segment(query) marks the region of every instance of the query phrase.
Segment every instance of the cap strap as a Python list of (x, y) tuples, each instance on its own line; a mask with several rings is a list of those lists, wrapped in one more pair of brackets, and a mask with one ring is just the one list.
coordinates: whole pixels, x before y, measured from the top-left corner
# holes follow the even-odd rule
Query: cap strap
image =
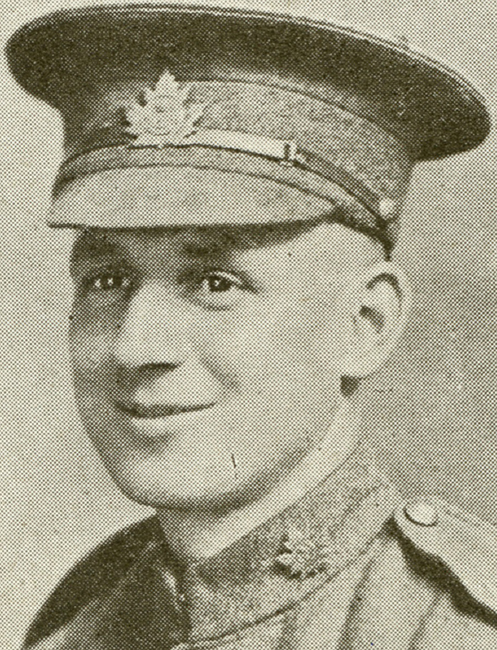
[(129, 145), (130, 148), (143, 148), (154, 147), (160, 149), (169, 146), (175, 146), (179, 147), (194, 146), (212, 147), (230, 150), (242, 151), (280, 160), (294, 161), (297, 153), (297, 146), (295, 142), (267, 137), (244, 132), (231, 131), (225, 130), (205, 129), (196, 131), (178, 141), (173, 141), (166, 135), (160, 135), (144, 133)]

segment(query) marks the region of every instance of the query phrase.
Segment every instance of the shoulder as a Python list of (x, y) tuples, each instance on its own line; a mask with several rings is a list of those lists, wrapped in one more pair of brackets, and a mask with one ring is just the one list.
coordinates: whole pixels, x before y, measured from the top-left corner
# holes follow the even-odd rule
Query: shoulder
[(380, 551), (371, 565), (361, 596), (362, 621), (367, 623), (375, 634), (389, 627), (398, 635), (403, 634), (410, 639), (410, 647), (424, 650), (472, 648), (497, 648), (497, 528), (437, 498), (427, 498), (413, 502), (401, 503), (396, 510)]
[(92, 600), (110, 590), (133, 565), (149, 543), (160, 538), (160, 526), (156, 517), (150, 517), (118, 532), (81, 559), (76, 565), (62, 580), (43, 606), (31, 626), (26, 637), (26, 645), (31, 645), (41, 638), (47, 636), (65, 624)]
[(497, 615), (497, 528), (437, 498), (429, 498), (419, 501), (406, 503), (397, 509), (394, 517), (395, 523), (404, 540), (410, 544), (418, 558), (435, 565), (455, 584), (459, 584), (474, 603)]

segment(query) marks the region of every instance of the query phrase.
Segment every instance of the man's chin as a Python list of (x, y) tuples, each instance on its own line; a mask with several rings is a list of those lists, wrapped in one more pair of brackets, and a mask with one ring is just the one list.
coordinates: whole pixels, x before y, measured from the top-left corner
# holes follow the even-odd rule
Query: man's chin
[(243, 480), (239, 477), (226, 482), (225, 472), (222, 480), (214, 481), (214, 473), (207, 482), (198, 480), (199, 472), (194, 470), (188, 473), (191, 478), (189, 481), (176, 481), (167, 478), (167, 473), (159, 471), (155, 473), (139, 471), (136, 467), (132, 469), (107, 465), (107, 470), (118, 488), (129, 499), (142, 505), (157, 509), (187, 511), (209, 512), (221, 514), (231, 510), (240, 508), (260, 498), (269, 489), (268, 480), (261, 476), (253, 476)]

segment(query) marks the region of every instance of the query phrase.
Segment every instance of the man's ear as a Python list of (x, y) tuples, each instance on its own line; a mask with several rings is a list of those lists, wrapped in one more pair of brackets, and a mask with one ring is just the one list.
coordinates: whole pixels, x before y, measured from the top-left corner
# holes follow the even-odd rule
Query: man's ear
[(349, 348), (344, 359), (344, 376), (355, 378), (365, 377), (376, 371), (386, 362), (404, 329), (411, 303), (411, 290), (409, 282), (403, 271), (391, 262), (381, 262), (370, 267), (351, 283), (349, 296), (350, 330)]

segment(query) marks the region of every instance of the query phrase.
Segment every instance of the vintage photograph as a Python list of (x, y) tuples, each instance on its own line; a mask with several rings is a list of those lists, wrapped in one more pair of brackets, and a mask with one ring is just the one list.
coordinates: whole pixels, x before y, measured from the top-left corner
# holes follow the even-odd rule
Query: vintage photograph
[(56, 0), (3, 0), (1, 39), (0, 179), (2, 184), (0, 333), (1, 337), (0, 646), (1, 650), (488, 650), (497, 648), (497, 237), (496, 213), (497, 3), (456, 0), (231, 0), (153, 3)]

